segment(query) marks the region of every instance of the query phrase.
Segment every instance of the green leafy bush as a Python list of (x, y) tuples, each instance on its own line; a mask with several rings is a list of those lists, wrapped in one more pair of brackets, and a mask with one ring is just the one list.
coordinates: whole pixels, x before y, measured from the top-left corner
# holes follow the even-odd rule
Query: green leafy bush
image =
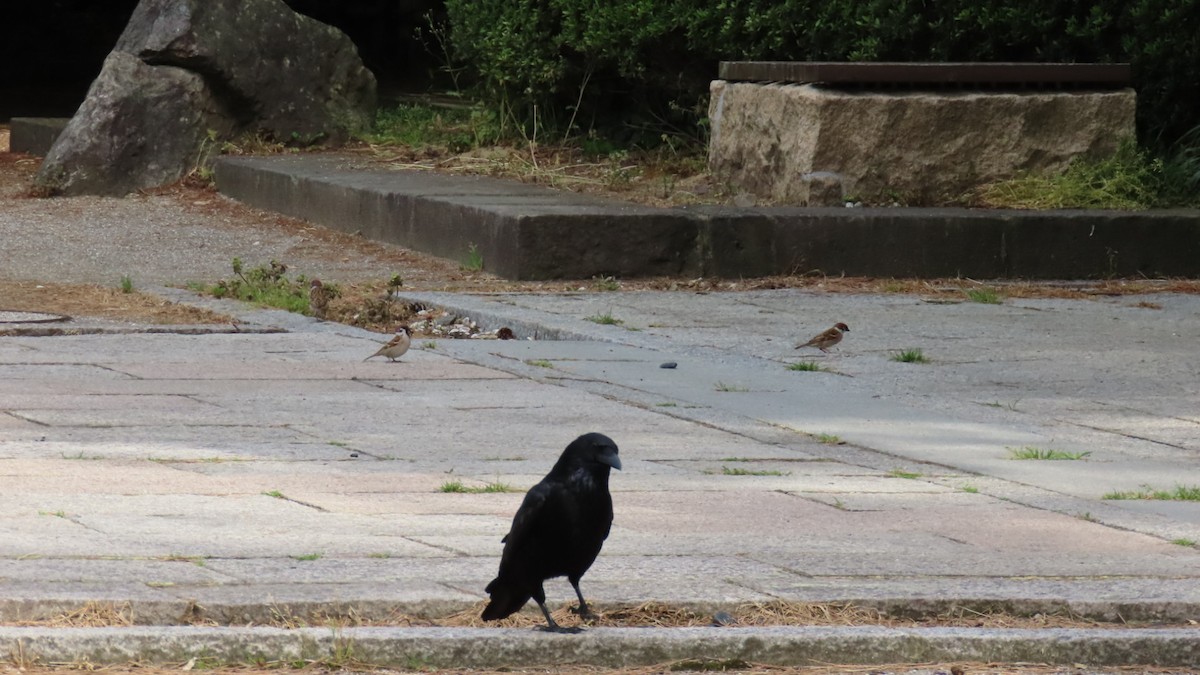
[(1132, 63), (1139, 96), (1139, 130), (1142, 143), (1163, 152), (1200, 121), (1200, 111), (1193, 104), (1200, 90), (1200, 3), (1189, 0), (699, 0), (445, 0), (454, 54), (472, 69), (484, 95), (528, 135), (536, 108), (540, 128), (582, 134), (596, 130), (641, 141), (676, 134), (702, 135), (708, 85), (720, 60), (1047, 61)]

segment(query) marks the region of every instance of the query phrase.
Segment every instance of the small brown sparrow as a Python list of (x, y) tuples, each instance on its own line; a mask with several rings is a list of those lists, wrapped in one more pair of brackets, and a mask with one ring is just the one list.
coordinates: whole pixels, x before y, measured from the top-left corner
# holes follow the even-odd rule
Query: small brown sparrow
[(402, 325), (397, 328), (396, 335), (386, 344), (373, 354), (365, 359), (364, 362), (376, 356), (383, 356), (394, 362), (401, 356), (408, 351), (411, 345), (411, 329), (407, 326)]
[(848, 326), (844, 323), (839, 322), (829, 329), (817, 335), (807, 342), (802, 344), (797, 344), (794, 348), (799, 349), (805, 347), (814, 347), (824, 352), (842, 341), (844, 333), (849, 332)]
[(309, 292), (310, 309), (312, 316), (320, 320), (324, 320), (326, 316), (326, 312), (330, 296), (328, 291), (319, 280), (314, 278), (311, 282)]

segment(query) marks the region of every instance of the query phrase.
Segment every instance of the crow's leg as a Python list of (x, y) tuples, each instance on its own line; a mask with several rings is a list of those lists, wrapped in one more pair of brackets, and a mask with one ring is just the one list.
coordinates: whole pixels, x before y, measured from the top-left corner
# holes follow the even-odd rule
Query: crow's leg
[(538, 605), (544, 616), (547, 622), (547, 626), (539, 629), (547, 632), (564, 633), (579, 633), (583, 630), (578, 627), (563, 627), (553, 620), (552, 616), (545, 603), (545, 594), (541, 585), (539, 585), (532, 597)]
[(579, 578), (568, 578), (577, 596), (579, 603), (578, 607), (571, 608), (571, 611), (584, 619), (593, 620), (599, 617), (593, 614), (588, 606), (580, 589), (579, 582)]

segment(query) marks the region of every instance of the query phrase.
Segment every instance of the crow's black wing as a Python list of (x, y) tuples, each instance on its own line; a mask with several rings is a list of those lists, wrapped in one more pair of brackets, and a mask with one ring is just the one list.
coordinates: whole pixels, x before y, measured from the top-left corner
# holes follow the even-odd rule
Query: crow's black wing
[(486, 588), (492, 599), (481, 616), (486, 620), (503, 618), (517, 611), (540, 589), (542, 581), (548, 577), (542, 572), (556, 555), (553, 533), (555, 517), (553, 505), (556, 489), (561, 492), (562, 486), (545, 480), (530, 489), (514, 517), (510, 531), (502, 540), (505, 544), (498, 575)]

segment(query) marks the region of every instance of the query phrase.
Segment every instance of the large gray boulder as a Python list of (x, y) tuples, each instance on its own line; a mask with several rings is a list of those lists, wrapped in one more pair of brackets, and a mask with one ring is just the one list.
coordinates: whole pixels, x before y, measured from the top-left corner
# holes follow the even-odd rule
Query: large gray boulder
[(375, 110), (375, 79), (363, 64), (352, 42), (341, 31), (294, 12), (280, 0), (142, 0), (75, 116), (48, 153), (35, 182), (47, 193), (121, 195), (138, 189), (163, 185), (185, 176), (219, 142), (245, 132), (260, 132), (287, 143), (338, 142), (369, 126)]

